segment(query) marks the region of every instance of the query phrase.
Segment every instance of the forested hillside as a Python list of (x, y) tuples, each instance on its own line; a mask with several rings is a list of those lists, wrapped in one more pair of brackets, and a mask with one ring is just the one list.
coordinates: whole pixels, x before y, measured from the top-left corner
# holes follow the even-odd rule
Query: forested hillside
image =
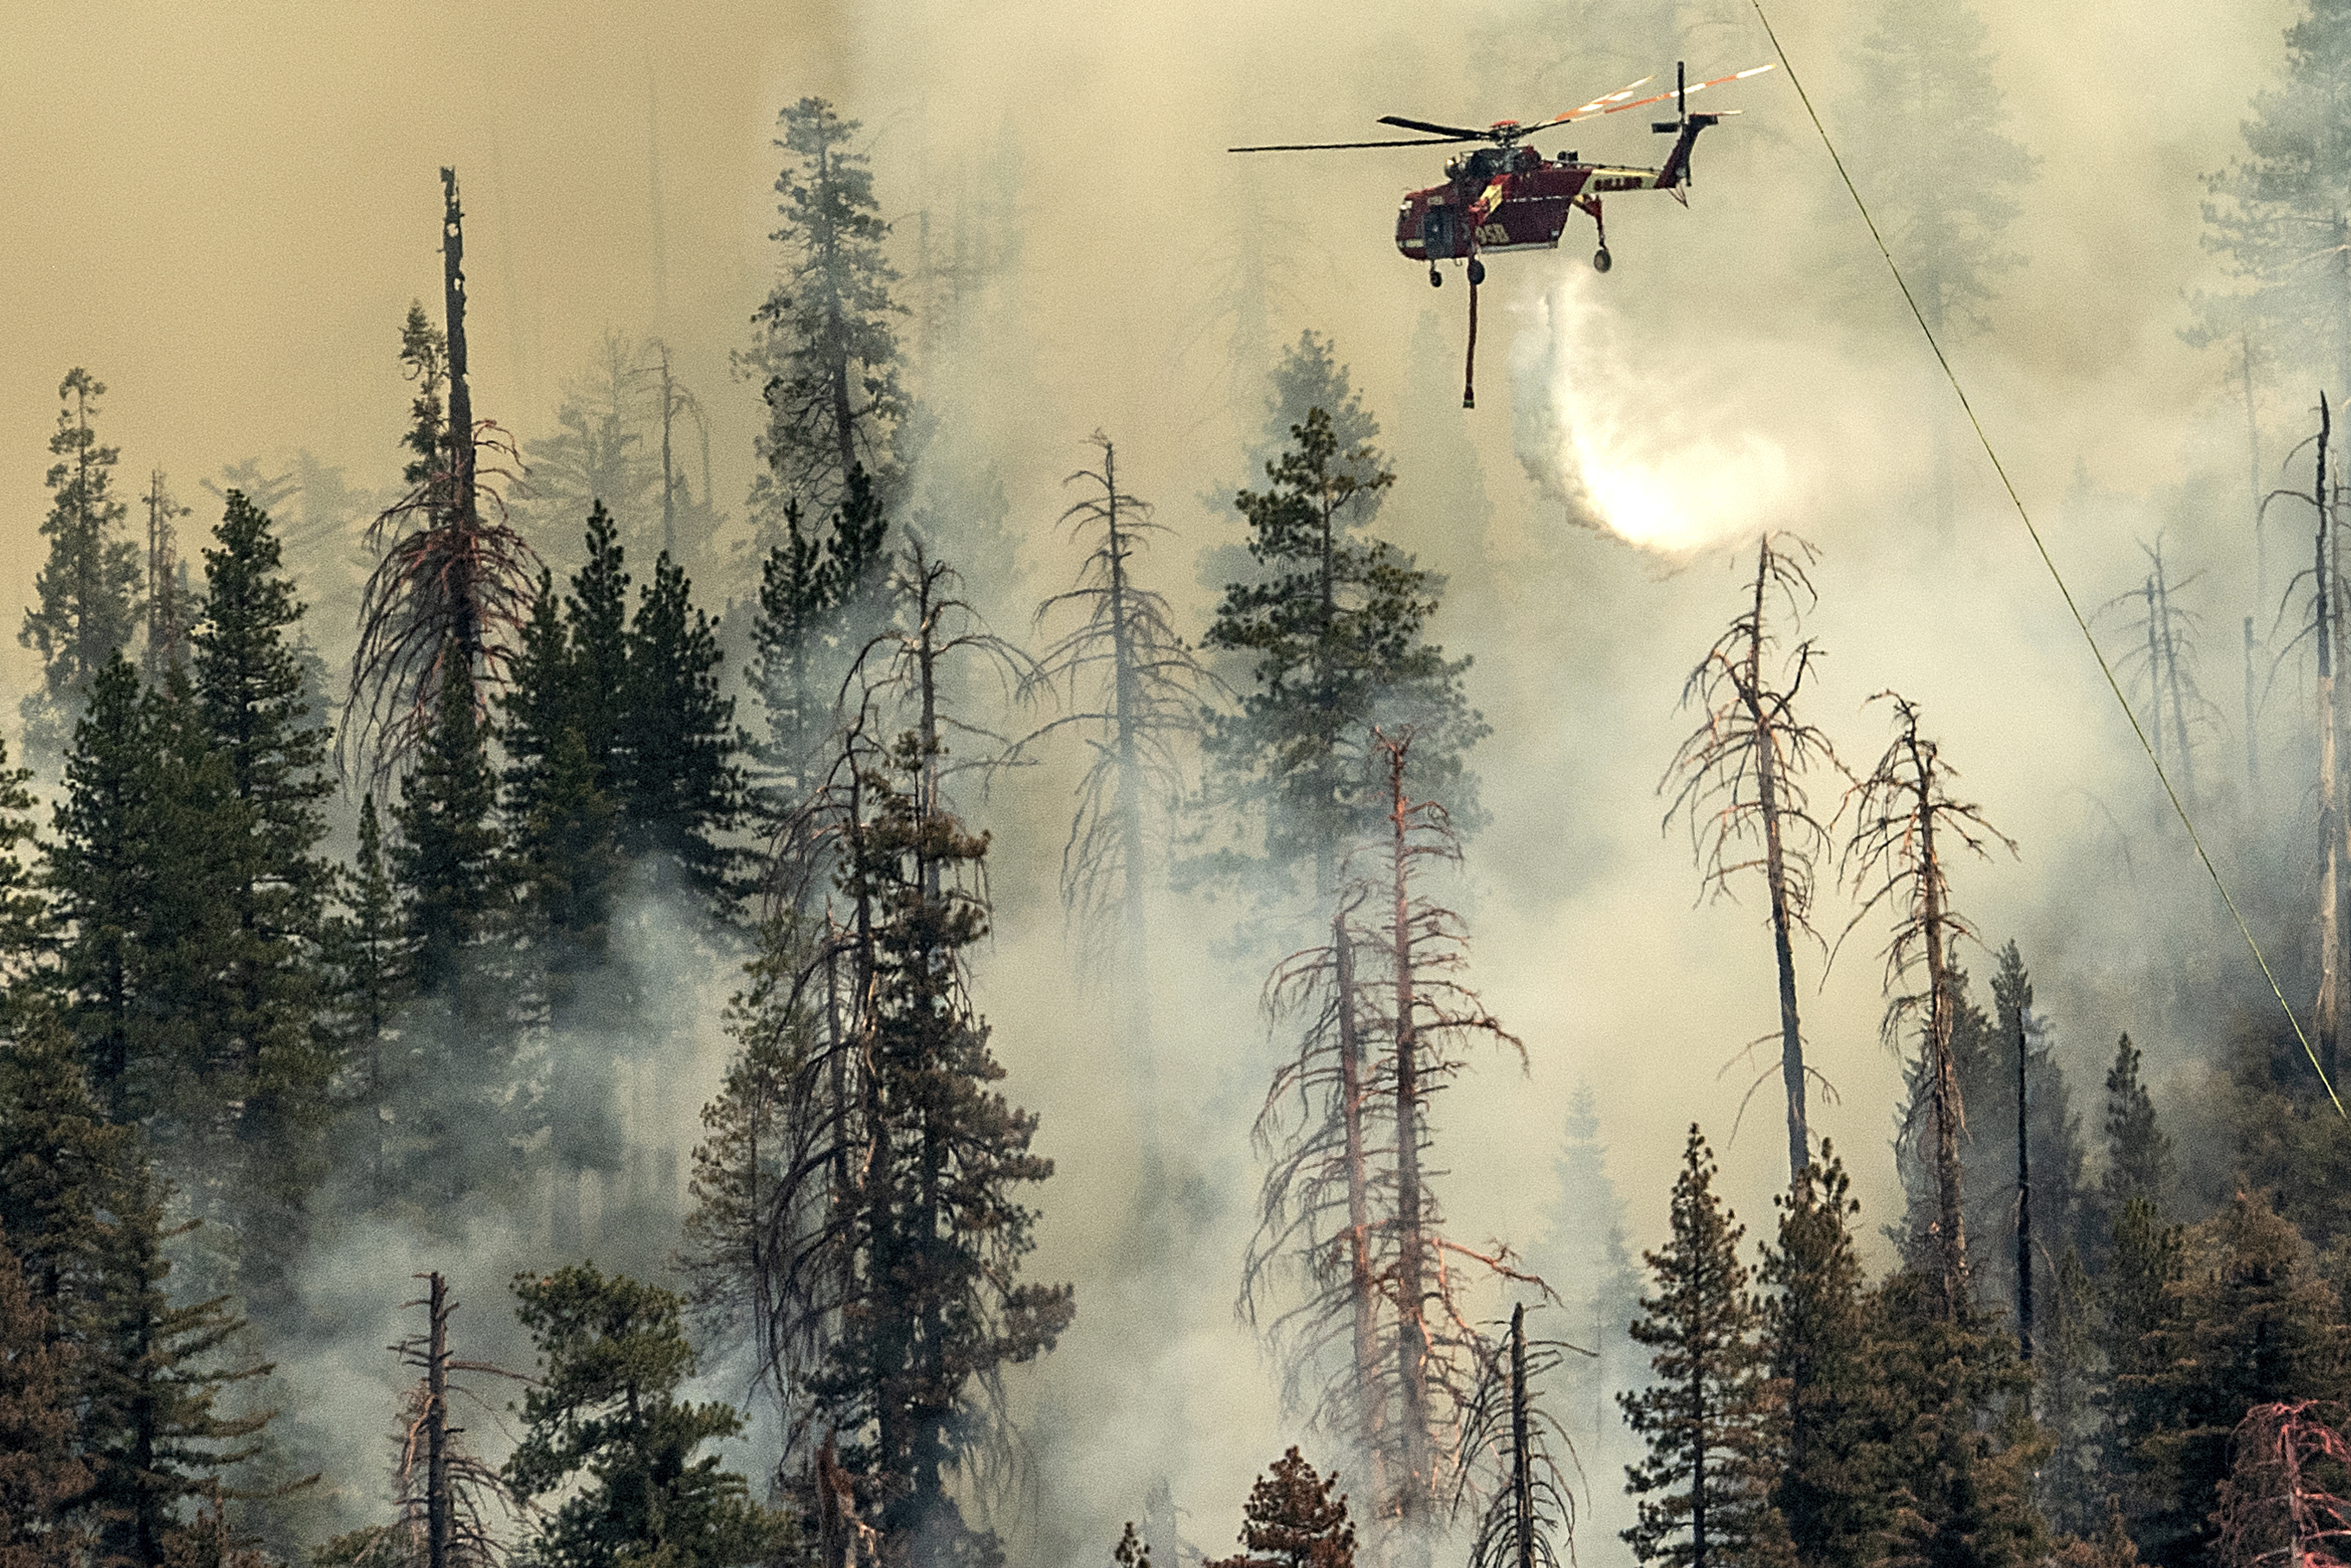
[[(1791, 28), (1851, 193), (1782, 75), (1743, 86), (1689, 211), (1610, 195), (1619, 275), (1564, 248), (1493, 260), (1483, 406), (1458, 403), (1468, 273), (1387, 255), (1389, 165), (1211, 163), (1228, 141), (1310, 135), (1305, 46), (1263, 18), (960, 19), (878, 3), (795, 21), (759, 66), (753, 21), (690, 10), (589, 114), (537, 79), (585, 37), (518, 43), (514, 99), (365, 189), (350, 284), (164, 322), (212, 256), (77, 252), (70, 226), (18, 221), (23, 277), (81, 259), (6, 362), (71, 343), (0, 415), (24, 589), (0, 781), (0, 1568), (1515, 1568), (1628, 1561), (1687, 1568), (2249, 1568), (2335, 1562), (2351, 1528), (2351, 1070), (2341, 1058), (2346, 875), (2343, 398), (2351, 394), (2342, 145), (2351, 5), (2212, 20), (2183, 164), (2036, 126), (2038, 19), (1990, 5), (1864, 0)], [(1772, 47), (1728, 5), (1588, 6), (1589, 48), (1565, 50), (1547, 13), (1500, 0), (1451, 30), (1401, 10), (1328, 46), (1334, 134), (1383, 110), (1569, 99), (1667, 56)], [(565, 246), (527, 218), (546, 145), (499, 141), (543, 109), (610, 170), (625, 124), (631, 218), (568, 214)], [(331, 73), (418, 57), (413, 40), (339, 43), (304, 77), (244, 34), (255, 72), (324, 126)], [(1010, 31), (1050, 24), (1061, 103), (989, 72)], [(1196, 82), (1212, 97), (1173, 153), (1124, 119)], [(120, 90), (66, 45), (26, 103)], [(710, 145), (711, 104), (760, 73), (760, 124)], [(2136, 260), (2088, 241), (2126, 189)], [(162, 345), (237, 342), (204, 385)], [(2088, 96), (2121, 117), (2126, 60)], [(335, 341), (286, 384), (273, 356)]]

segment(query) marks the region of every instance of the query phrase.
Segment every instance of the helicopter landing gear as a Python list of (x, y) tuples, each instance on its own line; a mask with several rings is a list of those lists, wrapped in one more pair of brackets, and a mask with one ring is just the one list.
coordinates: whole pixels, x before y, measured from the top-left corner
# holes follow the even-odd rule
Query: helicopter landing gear
[(1610, 270), (1613, 265), (1612, 254), (1604, 246), (1596, 251), (1593, 258), (1593, 265), (1597, 272), (1604, 274)]
[(1432, 263), (1429, 269), (1428, 279), (1430, 286), (1434, 288), (1442, 287), (1443, 279), (1441, 273), (1436, 265)]
[(1468, 261), (1468, 281), (1473, 287), (1481, 285), (1485, 279), (1485, 267), (1480, 259), (1473, 257)]

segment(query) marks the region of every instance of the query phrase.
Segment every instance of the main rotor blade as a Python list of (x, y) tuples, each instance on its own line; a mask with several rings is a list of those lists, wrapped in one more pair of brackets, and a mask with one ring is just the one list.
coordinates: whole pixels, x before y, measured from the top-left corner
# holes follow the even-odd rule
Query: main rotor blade
[(1376, 122), (1442, 136), (1454, 140), (1487, 140), (1491, 138), (1491, 131), (1447, 126), (1393, 116), (1384, 116)]
[[(1677, 93), (1670, 90), (1624, 102), (1625, 95), (1640, 88), (1654, 78), (1646, 78), (1628, 88), (1531, 128), (1541, 129), (1594, 115), (1611, 114), (1674, 99)], [(1699, 92), (1710, 87), (1747, 78), (1775, 68), (1768, 63), (1707, 81), (1689, 85), (1679, 90), (1682, 97)]]
[(1448, 136), (1442, 137), (1339, 143), (1297, 144), (1277, 144), (1228, 148), (1227, 152), (1235, 153), (1287, 151), (1343, 150), (1458, 144), (1464, 141), (1487, 140), (1482, 136)]

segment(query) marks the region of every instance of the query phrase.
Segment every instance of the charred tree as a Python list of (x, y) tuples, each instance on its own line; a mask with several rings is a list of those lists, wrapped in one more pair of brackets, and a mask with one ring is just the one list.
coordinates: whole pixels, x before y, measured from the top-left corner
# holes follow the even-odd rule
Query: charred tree
[(1921, 1049), (1931, 1093), (1938, 1213), (1933, 1234), (1942, 1312), (1955, 1321), (1967, 1308), (1968, 1284), (1959, 1139), (1964, 1131), (1964, 1110), (1951, 1039), (1959, 998), (1954, 949), (1960, 940), (1979, 940), (1971, 925), (1951, 906), (1946, 859), (1961, 848), (1986, 859), (1994, 841), (2015, 854), (2016, 844), (1990, 825), (1978, 806), (1953, 799), (1949, 787), (1957, 771), (1941, 758), (1937, 743), (1919, 735), (1917, 706), (1888, 691), (1874, 699), (1891, 703), (1897, 734), (1873, 770), (1848, 792), (1857, 821), (1840, 861), (1861, 903), (1845, 934), (1882, 906), (1894, 915), (1895, 931), (1884, 952), (1886, 990), (1923, 977), (1924, 987), (1891, 996), (1882, 1030), (1891, 1045), (1909, 1019), (1922, 1023)]
[(1813, 547), (1792, 535), (1767, 533), (1760, 541), (1750, 601), (1686, 680), (1681, 704), (1701, 709), (1702, 722), (1681, 746), (1658, 789), (1675, 789), (1667, 820), (1686, 817), (1708, 893), (1729, 895), (1734, 874), (1760, 869), (1765, 877), (1778, 977), (1782, 1076), (1785, 1093), (1791, 1183), (1799, 1178), (1810, 1159), (1806, 1109), (1807, 1085), (1792, 939), (1800, 931), (1820, 942), (1810, 922), (1816, 856), (1831, 847), (1826, 827), (1811, 812), (1802, 776), (1817, 764), (1838, 765), (1826, 736), (1795, 717), (1795, 699), (1821, 651), (1809, 640), (1796, 643), (1777, 673), (1764, 668), (1780, 640), (1766, 619), (1772, 605), (1781, 606), (1792, 631), (1815, 597), (1806, 569), (1817, 557)]
[(2231, 1473), (2220, 1489), (2218, 1561), (2227, 1568), (2267, 1568), (2273, 1564), (2301, 1568), (2331, 1568), (2351, 1554), (2351, 1500), (2334, 1490), (2351, 1465), (2351, 1447), (2341, 1432), (2351, 1413), (2335, 1402), (2302, 1400), (2259, 1404), (2247, 1411), (2230, 1439)]
[(179, 591), (182, 570), (177, 547), (176, 519), (191, 515), (192, 508), (180, 504), (166, 491), (162, 469), (152, 470), (150, 488), (144, 499), (147, 510), (147, 636), (141, 670), (151, 684), (162, 681), (164, 672), (178, 655), (186, 630), (184, 607), (180, 603)]
[(472, 1455), (459, 1439), (465, 1430), (449, 1420), (452, 1394), (488, 1406), (462, 1384), (452, 1384), (451, 1373), (516, 1376), (491, 1364), (454, 1358), (448, 1347), (448, 1322), (459, 1303), (448, 1300), (444, 1277), (437, 1271), (415, 1277), (427, 1281), (427, 1294), (402, 1303), (402, 1310), (426, 1308), (427, 1330), (392, 1347), (403, 1364), (420, 1374), (404, 1402), (394, 1488), (400, 1522), (393, 1529), (407, 1547), (406, 1558), (423, 1557), (426, 1568), (484, 1568), (503, 1559), (504, 1552), (492, 1522), (494, 1510), (511, 1520), (520, 1510), (498, 1471)]
[[(1573, 1563), (1574, 1496), (1573, 1486), (1552, 1455), (1553, 1445), (1564, 1449), (1573, 1464), (1576, 1456), (1565, 1432), (1541, 1404), (1536, 1383), (1570, 1354), (1593, 1354), (1562, 1342), (1527, 1339), (1523, 1301), (1514, 1306), (1509, 1329), (1491, 1355), (1464, 1431), (1464, 1458), (1484, 1469), (1487, 1495), (1476, 1515), (1476, 1531), (1469, 1548), (1468, 1568), (1556, 1568)], [(1472, 1463), (1465, 1463), (1455, 1500), (1456, 1511), (1471, 1500)]]
[[(2101, 607), (2101, 615), (2128, 607), (2137, 612), (2127, 627), (2133, 645), (2117, 662), (2122, 670), (2144, 683), (2146, 731), (2151, 750), (2177, 779), (2180, 798), (2192, 810), (2195, 801), (2195, 739), (2197, 731), (2220, 724), (2220, 711), (2201, 694), (2195, 676), (2197, 616), (2176, 602), (2176, 596), (2201, 578), (2201, 571), (2176, 579), (2166, 561), (2160, 534), (2153, 544), (2140, 546), (2149, 563), (2142, 586), (2126, 591)], [(2168, 817), (2158, 805), (2159, 819)]]
[(1053, 695), (1067, 707), (1029, 738), (1076, 727), (1093, 751), (1062, 853), (1061, 889), (1065, 908), (1097, 950), (1128, 970), (1129, 1032), (1148, 1092), (1151, 1019), (1142, 967), (1147, 953), (1148, 833), (1155, 816), (1164, 821), (1186, 793), (1180, 743), (1199, 734), (1200, 697), (1211, 680), (1174, 629), (1165, 596), (1137, 583), (1134, 563), (1153, 536), (1168, 531), (1153, 518), (1151, 504), (1119, 488), (1114, 444), (1099, 430), (1091, 439), (1102, 451), (1102, 466), (1071, 475), (1064, 484), (1085, 482), (1090, 489), (1060, 520), (1090, 547), (1073, 586), (1045, 600), (1036, 613), (1039, 627), (1066, 612), (1081, 616), (1080, 623), (1046, 647), (1026, 687), (1031, 695)]
[[(1478, 1252), (1448, 1238), (1423, 1165), (1435, 1138), (1429, 1114), (1435, 1096), (1463, 1069), (1462, 1044), (1479, 1035), (1523, 1050), (1460, 979), (1467, 941), (1458, 918), (1417, 886), (1426, 862), (1459, 858), (1442, 805), (1412, 798), (1406, 789), (1411, 737), (1374, 734), (1373, 744), (1386, 765), (1387, 831), (1358, 847), (1350, 865), (1368, 867), (1344, 887), (1330, 945), (1291, 956), (1268, 982), (1268, 1009), (1275, 1017), (1308, 1016), (1298, 1054), (1277, 1072), (1255, 1132), (1270, 1162), (1261, 1190), (1259, 1225), (1245, 1257), (1240, 1315), (1263, 1325), (1285, 1370), (1285, 1396), (1312, 1422), (1364, 1446), (1362, 1458), (1377, 1488), (1369, 1511), (1409, 1557), (1426, 1554), (1437, 1501), (1461, 1462), (1460, 1435), (1490, 1351), (1462, 1307), (1459, 1262), (1503, 1278), (1529, 1281), (1504, 1249)], [(1292, 1279), (1303, 1289), (1289, 1306), (1274, 1304)]]
[[(536, 554), (507, 520), (503, 497), (484, 476), (511, 479), (510, 470), (481, 467), (483, 450), (510, 460), (516, 448), (493, 421), (475, 421), (467, 376), (462, 214), (455, 170), (444, 168), (444, 328), (436, 331), (414, 305), (404, 328), (402, 360), (418, 387), (407, 444), (414, 455), (402, 475), (410, 488), (373, 520), (369, 538), (381, 556), (363, 588), (341, 744), (356, 748), (381, 783), (414, 750), (434, 722), (444, 681), (498, 683), (517, 657), (513, 643), (528, 615), (538, 565)], [(496, 520), (484, 515), (486, 497)]]

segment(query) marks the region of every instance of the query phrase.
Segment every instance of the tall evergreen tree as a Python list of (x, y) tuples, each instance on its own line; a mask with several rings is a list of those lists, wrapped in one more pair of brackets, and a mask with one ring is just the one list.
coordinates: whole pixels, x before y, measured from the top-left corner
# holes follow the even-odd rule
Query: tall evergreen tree
[(696, 1357), (684, 1333), (679, 1297), (583, 1262), (542, 1277), (517, 1277), (517, 1313), (539, 1353), (538, 1375), (525, 1396), (523, 1414), (528, 1426), (503, 1472), (516, 1491), (528, 1499), (564, 1490), (569, 1493), (541, 1519), (530, 1548), (531, 1559), (553, 1568), (607, 1568), (655, 1563), (670, 1568), (725, 1568), (769, 1559), (788, 1537), (783, 1519), (751, 1500), (745, 1479), (700, 1448), (741, 1431), (741, 1416), (729, 1405), (680, 1400), (676, 1390), (695, 1370)]
[(184, 1502), (207, 1496), (218, 1500), (223, 1476), (261, 1452), (257, 1438), (277, 1413), (266, 1408), (228, 1413), (220, 1407), (224, 1395), (272, 1371), (271, 1365), (243, 1361), (230, 1347), (246, 1325), (228, 1311), (226, 1296), (175, 1303), (165, 1286), (173, 1266), (163, 1251), (172, 1230), (163, 1225), (162, 1196), (142, 1166), (127, 1172), (109, 1239), (104, 1308), (89, 1347), (89, 1449), (96, 1481), (92, 1500), (102, 1559), (162, 1568), (172, 1555)]
[(2170, 1139), (2159, 1124), (2154, 1104), (2141, 1075), (2142, 1056), (2126, 1033), (2119, 1038), (2114, 1061), (2105, 1077), (2105, 1167), (2091, 1203), (2095, 1214), (2093, 1233), (2101, 1244), (2112, 1234), (2125, 1206), (2134, 1198), (2147, 1202), (2159, 1217), (2174, 1207), (2177, 1170)]
[(34, 776), (30, 768), (8, 768), (5, 743), (0, 741), (0, 994), (26, 977), (47, 943), (51, 931), (49, 905), (40, 880), (39, 862), (43, 852), (33, 815), (37, 803), (29, 788)]
[(43, 687), (23, 700), (26, 747), (29, 755), (46, 759), (62, 750), (99, 671), (113, 653), (129, 647), (135, 634), (144, 567), (141, 549), (127, 536), (128, 506), (111, 488), (120, 449), (100, 444), (91, 423), (107, 388), (78, 366), (61, 382), (58, 395), (65, 403), (48, 449), (59, 460), (47, 470), (47, 484), (56, 496), (40, 532), (50, 542), (47, 560), (36, 578), (37, 608), (26, 611), (19, 643), (41, 654)]
[(1416, 732), (1414, 794), (1444, 802), (1464, 831), (1476, 825), (1475, 791), (1462, 758), (1488, 730), (1461, 691), (1468, 660), (1448, 660), (1422, 636), (1441, 594), (1442, 580), (1382, 541), (1353, 538), (1371, 499), (1393, 481), (1379, 455), (1364, 446), (1343, 451), (1329, 412), (1314, 409), (1292, 432), (1292, 445), (1269, 469), (1269, 489), (1241, 492), (1235, 502), (1251, 524), (1250, 552), (1264, 570), (1263, 580), (1228, 585), (1203, 645), (1249, 657), (1249, 680), (1238, 712), (1213, 716), (1205, 743), (1209, 767), (1208, 799), (1249, 822), (1252, 842), (1209, 856), (1199, 870), (1226, 877), (1259, 863), (1284, 879), (1305, 868), (1319, 903), (1335, 891), (1342, 850), (1379, 815), (1378, 789), (1365, 738), (1374, 726)]
[(2240, 122), (2246, 150), (2228, 169), (2208, 176), (2204, 245), (2220, 256), (2239, 286), (2232, 295), (2200, 298), (2200, 340), (2237, 346), (2246, 331), (2277, 350), (2289, 343), (2328, 351), (2325, 363), (2338, 395), (2351, 394), (2351, 172), (2346, 172), (2346, 150), (2351, 148), (2351, 115), (2339, 87), (2351, 65), (2351, 8), (2341, 0), (2311, 0), (2283, 34), (2284, 56), (2277, 85), (2254, 95), (2251, 117)]
[(900, 481), (894, 439), (908, 409), (899, 384), (895, 319), (906, 313), (890, 296), (898, 277), (882, 251), (890, 226), (881, 218), (865, 155), (851, 149), (861, 122), (841, 120), (829, 101), (810, 96), (781, 110), (778, 147), (796, 159), (776, 180), (782, 225), (770, 236), (785, 248), (780, 277), (756, 314), (754, 343), (736, 357), (737, 373), (759, 383), (768, 413), (758, 447), (764, 465), (751, 497), (767, 547), (789, 502), (820, 517), (847, 505), (849, 476), (862, 466), (885, 497), (894, 495)]
[(448, 996), (465, 977), (466, 958), (487, 941), (503, 909), (500, 832), (494, 818), (496, 789), (483, 727), (477, 718), (471, 683), (452, 675), (437, 700), (437, 720), (401, 788), (402, 801), (394, 815), (399, 832), (391, 857), (414, 946), (414, 980), (421, 993)]
[[(735, 1028), (747, 1052), (724, 1099), (705, 1113), (713, 1135), (697, 1153), (697, 1269), (722, 1310), (746, 1326), (789, 1411), (795, 1458), (814, 1449), (816, 1433), (834, 1430), (865, 1521), (917, 1558), (992, 1549), (990, 1537), (969, 1531), (948, 1488), (949, 1473), (972, 1463), (987, 1417), (975, 1403), (1002, 1369), (1050, 1350), (1074, 1313), (1071, 1289), (1016, 1282), (1036, 1218), (1018, 1195), (1051, 1174), (1051, 1162), (1029, 1152), (1037, 1122), (988, 1087), (1004, 1076), (965, 991), (964, 955), (987, 934), (987, 908), (977, 877), (987, 843), (935, 804), (927, 748), (909, 736), (887, 760), (852, 751), (858, 781), (838, 825), (845, 847), (837, 883), (856, 919), (831, 941), (797, 946), (788, 923), (771, 930), (767, 980), (738, 1009)], [(837, 1011), (821, 1006), (835, 950), (841, 973)]]
[(1860, 1211), (1841, 1163), (1824, 1142), (1818, 1163), (1809, 1164), (1789, 1193), (1775, 1200), (1781, 1213), (1777, 1247), (1767, 1249), (1760, 1275), (1765, 1291), (1763, 1339), (1770, 1351), (1780, 1460), (1770, 1498), (1784, 1521), (1800, 1568), (1869, 1568), (1882, 1559), (1894, 1527), (1884, 1403), (1870, 1350), (1876, 1326), (1848, 1221)]
[(1344, 1494), (1336, 1496), (1338, 1476), (1322, 1477), (1294, 1446), (1255, 1482), (1244, 1507), (1244, 1525), (1238, 1539), (1244, 1553), (1209, 1563), (1206, 1568), (1353, 1568), (1356, 1542)]
[(1664, 1561), (1674, 1568), (1773, 1562), (1784, 1554), (1787, 1527), (1771, 1503), (1767, 1395), (1768, 1352), (1759, 1339), (1762, 1313), (1736, 1250), (1745, 1232), (1711, 1189), (1717, 1168), (1703, 1136), (1694, 1124), (1673, 1193), (1671, 1234), (1665, 1249), (1644, 1254), (1656, 1286), (1630, 1329), (1635, 1341), (1652, 1349), (1653, 1386), (1619, 1395), (1626, 1422), (1649, 1446), (1647, 1459), (1626, 1469), (1628, 1490), (1639, 1497), (1638, 1523), (1622, 1533), (1642, 1563)]
[(342, 1159), (373, 1203), (381, 1203), (390, 1196), (390, 1124), (408, 1056), (401, 1018), (413, 993), (412, 965), (413, 948), (384, 852), (381, 821), (372, 793), (362, 797), (354, 861), (342, 876), (341, 907), (327, 924), (324, 954), (329, 987), (329, 1030), (348, 1084), (341, 1096), (354, 1120), (356, 1136), (341, 1141)]
[(2309, 1244), (2261, 1197), (2241, 1194), (2229, 1207), (2197, 1228), (2189, 1239), (2193, 1264), (2171, 1285), (2172, 1309), (2140, 1336), (2135, 1369), (2117, 1376), (2117, 1395), (2128, 1406), (2125, 1462), (2135, 1473), (2143, 1510), (2135, 1519), (2134, 1534), (2148, 1561), (2170, 1568), (2212, 1561), (2220, 1485), (2229, 1474), (2229, 1438), (2250, 1406), (2288, 1400), (2340, 1398), (2351, 1383), (2351, 1329), (2342, 1324), (2340, 1299), (2321, 1276)]
[(756, 664), (750, 678), (767, 713), (768, 738), (752, 752), (765, 774), (758, 796), (762, 813), (779, 823), (805, 804), (828, 760), (842, 676), (881, 611), (887, 519), (878, 494), (862, 465), (851, 470), (843, 501), (826, 528), (806, 524), (806, 509), (795, 501), (783, 509), (783, 536), (764, 560), (753, 638)]
[(78, 1429), (68, 1348), (50, 1334), (48, 1314), (32, 1297), (17, 1256), (0, 1236), (0, 1564), (7, 1568), (77, 1568), (85, 1559), (90, 1542), (70, 1512), (90, 1490), (90, 1471), (75, 1449)]
[(665, 556), (657, 560), (628, 629), (618, 751), (623, 765), (616, 790), (622, 812), (621, 843), (627, 852), (675, 868), (686, 886), (715, 901), (732, 890), (734, 855), (726, 841), (743, 811), (743, 782), (736, 758), (740, 741), (734, 722), (734, 698), (721, 695), (719, 667), (724, 656), (708, 616), (691, 603), (689, 587), (681, 569)]
[(214, 1063), (240, 1091), (235, 1135), (243, 1167), (235, 1212), (254, 1310), (273, 1312), (289, 1284), (308, 1193), (323, 1171), (332, 1056), (321, 1047), (319, 954), (331, 869), (317, 849), (325, 831), (321, 803), (334, 787), (324, 772), (329, 730), (309, 720), (305, 678), (292, 639), (303, 613), (267, 516), (232, 489), (214, 549), (204, 551), (206, 591), (193, 641), (194, 698), (211, 745), (227, 768), (227, 806), (239, 807), (246, 833), (235, 881), (219, 891), (236, 925), (235, 951), (225, 988), (226, 1061)]
[[(2039, 160), (2008, 135), (1989, 29), (1971, 4), (1879, 0), (1851, 58), (1869, 89), (1853, 106), (1854, 123), (1868, 128), (1856, 153), (1855, 176), (1867, 194), (1917, 307), (1936, 335), (1946, 341), (1963, 329), (1986, 330), (1985, 308), (1994, 298), (1998, 278), (2022, 264), (2023, 257), (2002, 243)], [(1950, 419), (1939, 410), (1931, 423), (1934, 438), (1933, 506), (1938, 534), (1947, 540), (1955, 528)]]
[(1886, 1498), (1892, 1514), (1886, 1560), (1913, 1568), (2036, 1568), (2048, 1551), (2047, 1530), (2032, 1496), (2034, 1473), (2047, 1453), (2047, 1441), (2032, 1420), (2029, 1402), (2031, 1375), (2017, 1357), (2015, 1342), (1989, 1312), (1970, 1305), (1950, 1311), (1942, 1281), (1934, 1271), (1905, 1270), (1889, 1277), (1876, 1291), (1873, 1377), (1888, 1404)]

